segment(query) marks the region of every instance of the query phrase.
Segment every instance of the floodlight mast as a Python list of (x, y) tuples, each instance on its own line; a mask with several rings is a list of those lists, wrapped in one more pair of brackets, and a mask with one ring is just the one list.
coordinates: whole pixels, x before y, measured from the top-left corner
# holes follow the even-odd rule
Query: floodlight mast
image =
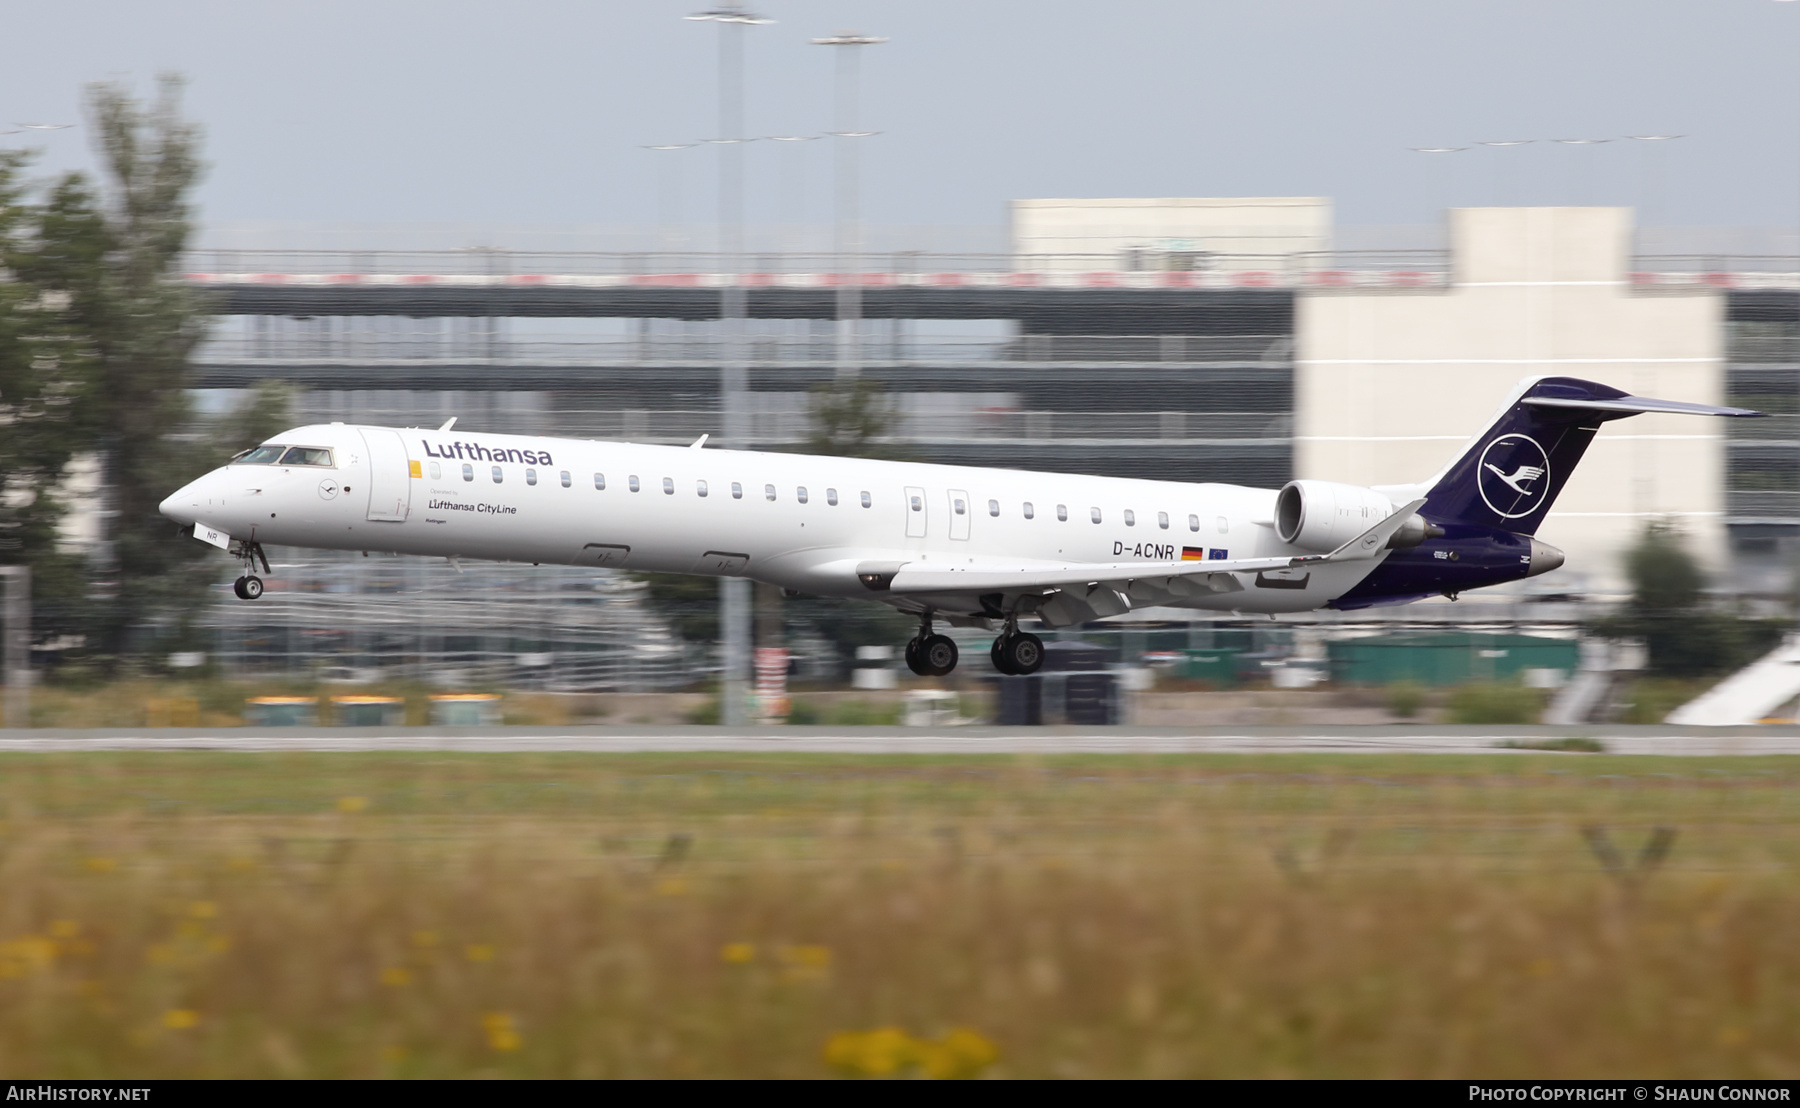
[[(719, 152), (720, 162), (718, 271), (723, 277), (720, 308), (721, 350), (720, 395), (723, 446), (742, 450), (750, 444), (745, 401), (748, 368), (743, 349), (743, 325), (747, 304), (739, 273), (743, 247), (742, 157), (743, 101), (742, 28), (774, 22), (744, 9), (736, 0), (728, 0), (719, 7), (684, 17), (689, 20), (717, 22), (719, 29)], [(720, 627), (722, 651), (721, 724), (742, 727), (749, 722), (750, 630), (749, 581), (742, 577), (720, 577)]]
[(860, 376), (861, 362), (860, 328), (862, 312), (861, 244), (857, 147), (853, 140), (875, 134), (857, 130), (860, 47), (886, 43), (887, 37), (863, 35), (853, 31), (841, 31), (835, 35), (811, 39), (814, 45), (837, 47), (836, 129), (830, 134), (837, 139), (837, 197), (836, 248), (839, 278), (836, 290), (837, 344), (836, 376), (843, 381)]

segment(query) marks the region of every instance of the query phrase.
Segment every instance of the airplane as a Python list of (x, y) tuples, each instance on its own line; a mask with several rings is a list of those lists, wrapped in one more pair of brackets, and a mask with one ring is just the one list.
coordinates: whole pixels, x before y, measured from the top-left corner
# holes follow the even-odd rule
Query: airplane
[(1020, 621), (1057, 629), (1157, 606), (1271, 615), (1405, 603), (1538, 576), (1564, 564), (1564, 553), (1535, 534), (1601, 423), (1647, 412), (1752, 417), (1756, 411), (1634, 396), (1604, 384), (1559, 375), (1520, 380), (1488, 424), (1438, 473), (1417, 484), (1365, 487), (1314, 479), (1293, 480), (1278, 489), (705, 448), (706, 435), (690, 447), (454, 432), (454, 418), (436, 430), (336, 424), (297, 427), (241, 454), (165, 499), (160, 512), (245, 563), (233, 591), (247, 601), (263, 595), (264, 544), (753, 578), (790, 592), (882, 601), (921, 621), (904, 655), (915, 674), (940, 677), (958, 665), (958, 646), (934, 622), (996, 631), (990, 658), (1002, 674), (1027, 675), (1042, 665), (1044, 645)]

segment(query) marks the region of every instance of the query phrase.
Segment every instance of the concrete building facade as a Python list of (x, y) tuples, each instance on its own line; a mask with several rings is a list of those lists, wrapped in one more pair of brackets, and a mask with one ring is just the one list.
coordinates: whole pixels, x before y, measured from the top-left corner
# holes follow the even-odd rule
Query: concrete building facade
[[(1642, 289), (1630, 280), (1632, 220), (1624, 208), (1498, 208), (1456, 210), (1449, 213), (1453, 276), (1447, 287), (1412, 289), (1314, 289), (1297, 295), (1296, 319), (1294, 475), (1368, 485), (1415, 483), (1436, 473), (1491, 419), (1499, 402), (1523, 376), (1562, 375), (1596, 380), (1642, 395), (1711, 403), (1726, 403), (1724, 295), (1702, 286)], [(1617, 588), (1621, 553), (1652, 520), (1679, 525), (1710, 570), (1723, 571), (1729, 557), (1725, 523), (1726, 431), (1722, 421), (1670, 416), (1643, 416), (1604, 427), (1538, 533), (1569, 553), (1569, 572), (1585, 575), (1589, 587)]]

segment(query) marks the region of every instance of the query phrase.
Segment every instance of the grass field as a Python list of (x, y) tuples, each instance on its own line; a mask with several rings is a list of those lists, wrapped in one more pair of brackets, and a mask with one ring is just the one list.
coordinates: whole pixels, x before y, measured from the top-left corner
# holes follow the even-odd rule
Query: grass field
[(0, 757), (0, 1073), (7, 1077), (306, 1076), (1477, 1076), (1788, 1077), (1800, 1067), (1800, 759), (1638, 759), (1571, 753), (1482, 756), (956, 757), (155, 753)]

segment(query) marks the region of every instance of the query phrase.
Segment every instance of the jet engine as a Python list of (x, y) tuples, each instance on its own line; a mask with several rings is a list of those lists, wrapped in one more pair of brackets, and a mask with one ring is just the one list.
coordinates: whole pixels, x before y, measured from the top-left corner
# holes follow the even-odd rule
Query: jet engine
[[(1360, 535), (1396, 510), (1396, 505), (1386, 496), (1370, 488), (1325, 481), (1298, 480), (1289, 482), (1278, 492), (1275, 510), (1275, 530), (1282, 541), (1310, 552), (1329, 552)], [(1401, 526), (1387, 544), (1389, 549), (1403, 549), (1417, 546), (1428, 538), (1440, 536), (1444, 532), (1415, 514)]]

